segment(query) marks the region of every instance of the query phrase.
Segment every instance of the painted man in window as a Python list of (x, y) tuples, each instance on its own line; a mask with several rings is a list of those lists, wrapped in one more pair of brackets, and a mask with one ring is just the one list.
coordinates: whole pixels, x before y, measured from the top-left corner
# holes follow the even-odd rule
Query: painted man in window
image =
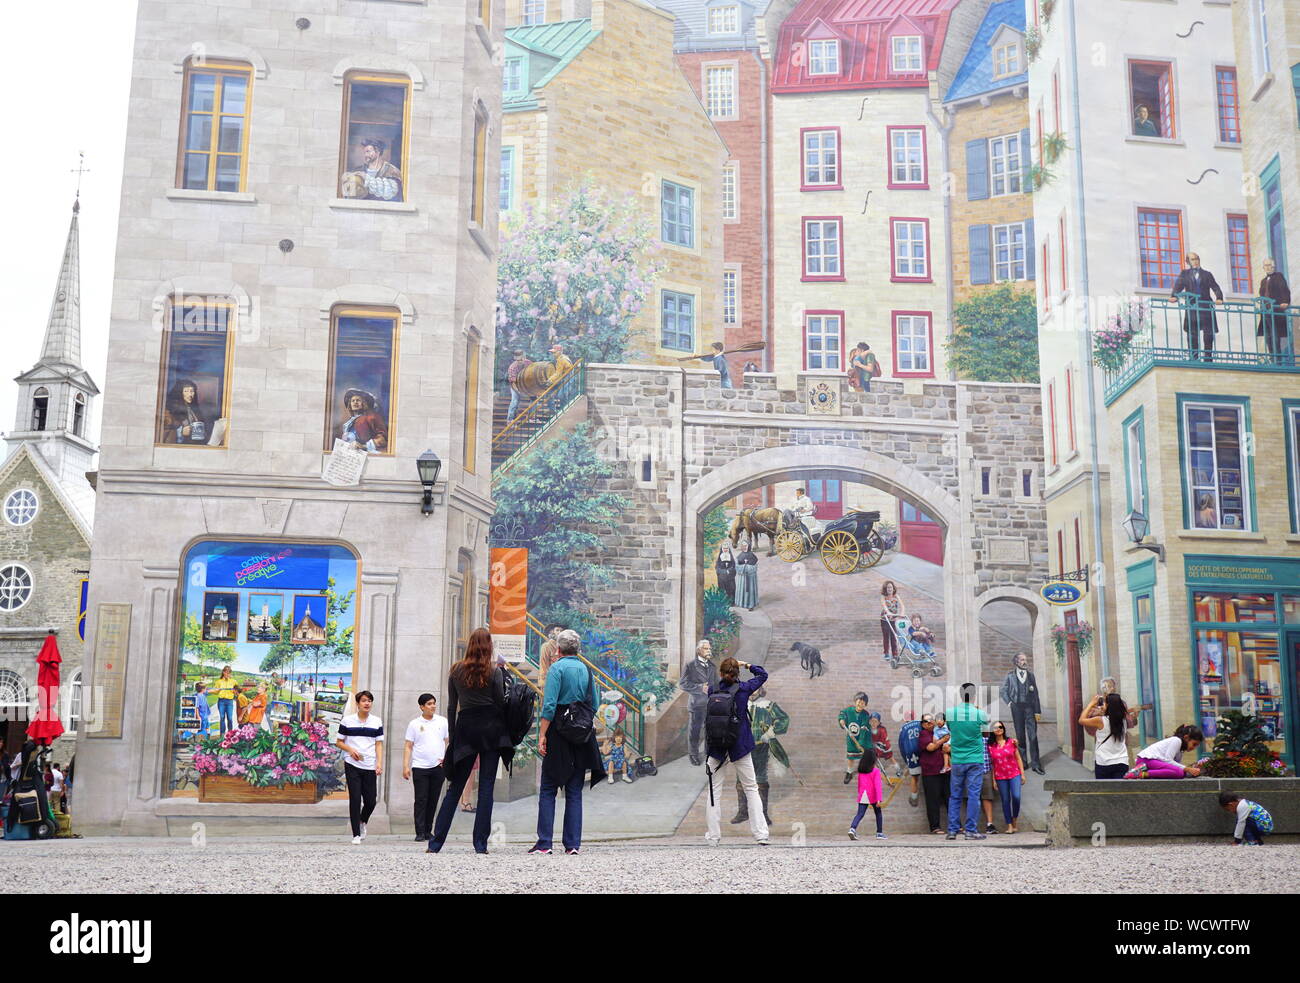
[(361, 171), (350, 172), (344, 175), (342, 197), (402, 202), (403, 198), (402, 177), (399, 170), (390, 162), (383, 159), (387, 146), (384, 140), (374, 138), (365, 140), (362, 144), (364, 167)]
[(383, 453), (387, 451), (388, 431), (386, 419), (378, 412), (375, 398), (371, 393), (358, 389), (349, 389), (344, 393), (343, 404), (347, 418), (341, 427), (337, 437), (358, 449), (363, 449), (370, 453)]
[(163, 435), (165, 443), (186, 444), (207, 444), (212, 437), (214, 413), (200, 402), (198, 385), (192, 379), (181, 379), (170, 389), (165, 408), (165, 430)]
[(1148, 107), (1144, 105), (1137, 105), (1136, 114), (1133, 124), (1134, 135), (1140, 136), (1157, 137), (1161, 136), (1159, 129), (1155, 121), (1151, 119)]

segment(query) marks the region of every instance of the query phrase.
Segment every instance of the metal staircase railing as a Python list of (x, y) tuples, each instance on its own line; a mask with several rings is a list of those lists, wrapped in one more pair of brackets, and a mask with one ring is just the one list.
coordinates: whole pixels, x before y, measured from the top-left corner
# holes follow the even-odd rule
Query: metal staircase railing
[(493, 480), (505, 473), (557, 418), (586, 392), (586, 362), (578, 361), (548, 385), (545, 391), (519, 413), (492, 439)]

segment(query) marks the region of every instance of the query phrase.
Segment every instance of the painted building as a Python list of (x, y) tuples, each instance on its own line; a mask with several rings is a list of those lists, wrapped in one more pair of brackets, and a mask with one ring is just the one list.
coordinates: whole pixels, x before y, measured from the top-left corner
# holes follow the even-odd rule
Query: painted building
[[(1073, 721), (1103, 676), (1117, 676), (1126, 695), (1140, 692), (1152, 673), (1140, 677), (1131, 635), (1124, 626), (1129, 602), (1122, 571), (1127, 558), (1115, 548), (1125, 514), (1114, 505), (1119, 500), (1114, 413), (1107, 410), (1102, 372), (1094, 366), (1090, 332), (1127, 317), (1130, 303), (1166, 300), (1189, 252), (1196, 252), (1230, 299), (1249, 297), (1252, 292), (1243, 235), (1248, 220), (1241, 178), (1241, 148), (1234, 121), (1239, 118), (1230, 7), (1191, 0), (1155, 5), (1109, 0), (1058, 0), (1046, 15), (1043, 4), (1031, 4), (1029, 98), (1034, 165), (1042, 170), (1033, 198), (1051, 572), (1088, 587), (1080, 605), (1058, 609), (1058, 628), (1065, 631), (1058, 697), (1062, 711), (1061, 744), (1076, 758), (1089, 763), (1082, 731)], [(1186, 345), (1178, 317), (1162, 311), (1151, 318), (1161, 336), (1155, 347)], [(1179, 388), (1162, 368), (1143, 380), (1142, 385)], [(1162, 695), (1176, 693), (1169, 666), (1160, 665)], [(1244, 343), (1222, 336), (1220, 348)], [(1171, 410), (1159, 422), (1172, 423)]]
[(951, 275), (955, 303), (962, 303), (990, 284), (1012, 283), (1031, 290), (1035, 276), (1033, 203), (1026, 186), (1032, 157), (1028, 109), (1028, 65), (1024, 42), (1025, 0), (1000, 0), (991, 4), (943, 101), (952, 128), (947, 141), (952, 188)]
[(504, 215), (528, 203), (539, 209), (586, 176), (615, 199), (640, 203), (658, 235), (658, 258), (666, 265), (649, 298), (631, 324), (632, 347), (651, 361), (675, 364), (681, 355), (707, 351), (712, 341), (723, 340), (723, 181), (727, 150), (699, 99), (673, 59), (674, 15), (640, 0), (593, 0), (589, 17), (512, 27), (506, 32), (504, 53), (501, 182)]
[[(365, 0), (203, 4), (178, 21), (170, 5), (149, 0), (139, 5), (116, 268), (94, 545), (87, 684), (103, 695), (101, 727), (79, 750), (78, 821), (84, 830), (158, 834), (204, 822), (341, 827), (339, 763), (324, 749), (311, 781), (282, 768), (284, 783), (254, 794), (239, 772), (207, 773), (202, 743), (227, 729), (209, 690), (200, 708), (197, 686), (229, 664), (240, 683), (270, 685), (269, 722), (299, 728), (297, 740), (323, 745), (317, 725), (336, 726), (344, 687), (374, 691), (376, 712), (395, 730), (415, 713), (420, 691), (445, 692), (446, 671), (474, 627), (486, 623), (486, 526), (491, 514), (488, 405), (496, 273), (497, 203), (487, 177), (498, 173), (501, 3), (376, 3)], [(396, 779), (402, 743), (392, 739), (372, 831), (410, 823), (411, 786)], [(442, 461), (424, 513), (417, 459), (429, 449)], [(249, 614), (264, 611), (281, 627), (272, 640), (247, 637)], [(307, 616), (310, 638), (289, 638)], [(209, 616), (226, 611), (212, 635)]]
[(774, 370), (789, 381), (799, 372), (844, 375), (850, 350), (865, 341), (882, 364), (884, 378), (917, 382), (948, 377), (943, 348), (950, 321), (948, 218), (943, 176), (948, 134), (939, 114), (941, 96), (950, 86), (983, 17), (985, 4), (958, 0), (865, 0), (859, 3), (804, 0), (781, 23), (773, 67), (773, 156)]
[(56, 631), (61, 658), (61, 690), (57, 704), (66, 733), (53, 743), (53, 760), (67, 765), (84, 719), (81, 697), (85, 599), (89, 571), (94, 492), (87, 478), (97, 450), (89, 435), (98, 388), (81, 363), (79, 201), (73, 212), (38, 361), (18, 377), (19, 395), (14, 428), (5, 435), (8, 454), (0, 469), (0, 736), (11, 754), (19, 750), (25, 730), (38, 706), (36, 657), (50, 631)]

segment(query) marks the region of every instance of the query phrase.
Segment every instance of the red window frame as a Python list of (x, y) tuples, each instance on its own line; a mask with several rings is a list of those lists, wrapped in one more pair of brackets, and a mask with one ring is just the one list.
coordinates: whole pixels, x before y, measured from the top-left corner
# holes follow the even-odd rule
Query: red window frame
[(1231, 293), (1247, 295), (1251, 293), (1251, 259), (1248, 215), (1240, 213), (1228, 213), (1227, 221), (1228, 250), (1230, 269)]
[[(813, 126), (800, 128), (799, 140), (800, 144), (799, 164), (800, 168), (800, 191), (830, 191), (843, 190), (843, 177), (844, 167), (841, 128), (837, 126)], [(835, 136), (836, 170), (836, 182), (832, 184), (806, 184), (806, 150), (805, 135), (810, 132), (833, 132)]]
[(1044, 310), (1049, 311), (1052, 306), (1052, 298), (1050, 280), (1050, 252), (1048, 240), (1045, 238), (1041, 245), (1041, 259), (1040, 268), (1042, 272), (1042, 279), (1044, 299)]
[(1041, 164), (1043, 160), (1044, 128), (1044, 118), (1041, 104), (1036, 111), (1037, 158), (1037, 162)]
[[(886, 151), (887, 173), (887, 188), (893, 190), (930, 190), (928, 162), (928, 135), (924, 126), (899, 126), (887, 126), (887, 144)], [(892, 139), (894, 131), (919, 131), (921, 135), (922, 167), (922, 181), (918, 183), (895, 181)]]
[(1216, 65), (1215, 70), (1215, 83), (1217, 118), (1220, 143), (1241, 144), (1241, 118), (1237, 72), (1234, 66)]
[[(845, 311), (841, 309), (818, 309), (814, 310), (805, 310), (801, 330), (801, 347), (802, 367), (803, 371), (826, 372), (843, 375), (847, 367), (846, 363), (845, 344), (846, 332)], [(808, 369), (808, 348), (807, 344), (808, 330), (808, 318), (814, 316), (838, 316), (840, 322), (839, 355), (840, 369)]]
[(1063, 212), (1059, 218), (1058, 224), (1059, 238), (1059, 259), (1061, 290), (1062, 294), (1069, 289), (1068, 272), (1066, 226), (1066, 218)]
[[(891, 354), (894, 378), (935, 378), (936, 356), (934, 342), (934, 323), (933, 312), (929, 310), (893, 310), (890, 317), (891, 335)], [(897, 336), (898, 338), (898, 320), (900, 316), (924, 317), (926, 321), (927, 350), (929, 366), (927, 371), (909, 370), (902, 370), (899, 366)]]
[(1066, 387), (1067, 436), (1069, 449), (1073, 451), (1077, 450), (1075, 426), (1074, 396), (1073, 391), (1073, 369), (1067, 368), (1065, 373)]
[(1048, 384), (1048, 433), (1051, 464), (1054, 468), (1059, 466), (1055, 395), (1055, 382), (1051, 380)]
[(1060, 92), (1059, 69), (1054, 69), (1052, 77), (1053, 100), (1054, 116), (1054, 132), (1058, 133), (1062, 132), (1061, 124), (1060, 105)]
[(1064, 576), (1064, 544), (1065, 540), (1064, 533), (1064, 528), (1057, 529), (1057, 541), (1058, 579)]
[[(1185, 252), (1184, 245), (1183, 213), (1179, 210), (1152, 208), (1138, 208), (1138, 221), (1139, 273), (1143, 289), (1170, 289), (1182, 267)], [(1173, 241), (1163, 232), (1169, 227), (1158, 220), (1162, 218), (1176, 218), (1177, 232), (1177, 243), (1171, 257), (1162, 257), (1160, 246), (1169, 246)], [(1155, 282), (1148, 283), (1147, 270), (1148, 242), (1155, 242), (1158, 248), (1151, 260), (1154, 270), (1161, 281), (1167, 277), (1167, 282)]]
[[(804, 216), (801, 221), (800, 231), (801, 235), (800, 248), (802, 273), (801, 282), (843, 282), (845, 278), (846, 260), (844, 238), (844, 222), (842, 216)], [(809, 274), (807, 267), (807, 239), (806, 232), (808, 223), (813, 221), (820, 222), (835, 222), (838, 227), (839, 254), (840, 266), (838, 274)]]
[(1073, 520), (1074, 542), (1075, 547), (1076, 563), (1075, 571), (1083, 569), (1081, 546), (1081, 526), (1080, 519), (1076, 516)]
[[(889, 218), (890, 262), (890, 282), (917, 283), (933, 283), (934, 268), (931, 241), (929, 219), (920, 217), (893, 216)], [(926, 272), (925, 276), (902, 276), (897, 273), (897, 267), (895, 225), (902, 222), (923, 224), (925, 239), (925, 254)]]
[(1178, 107), (1174, 90), (1174, 65), (1173, 61), (1139, 59), (1130, 59), (1127, 63), (1130, 104), (1136, 104), (1133, 95), (1133, 71), (1134, 67), (1158, 68), (1164, 70), (1166, 85), (1159, 94), (1161, 129), (1168, 131), (1162, 133), (1159, 138), (1170, 140), (1178, 139), (1179, 133), (1177, 114)]

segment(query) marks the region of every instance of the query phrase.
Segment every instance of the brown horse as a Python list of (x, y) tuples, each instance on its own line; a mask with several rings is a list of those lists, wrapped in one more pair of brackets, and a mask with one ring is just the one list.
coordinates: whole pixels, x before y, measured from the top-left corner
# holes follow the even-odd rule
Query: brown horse
[(784, 518), (782, 510), (775, 508), (764, 508), (760, 509), (750, 508), (741, 511), (733, 522), (730, 531), (730, 537), (733, 548), (737, 546), (741, 531), (749, 535), (751, 544), (756, 542), (758, 535), (767, 535), (769, 539), (769, 556), (775, 555), (775, 538), (784, 528)]

